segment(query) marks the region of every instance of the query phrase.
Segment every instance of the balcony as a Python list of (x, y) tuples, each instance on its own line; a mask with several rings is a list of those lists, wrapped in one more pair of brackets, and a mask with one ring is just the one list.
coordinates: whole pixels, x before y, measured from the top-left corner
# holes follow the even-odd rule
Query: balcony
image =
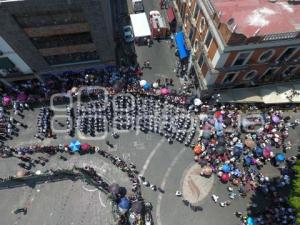
[(96, 46), (92, 43), (90, 44), (85, 44), (70, 46), (58, 47), (42, 49), (39, 49), (40, 53), (44, 56), (48, 56), (59, 55), (76, 53), (81, 52), (91, 52), (96, 51)]
[(79, 23), (75, 24), (59, 25), (43, 27), (33, 28), (25, 28), (24, 30), (26, 34), (30, 37), (42, 37), (60, 35), (67, 34), (80, 33), (89, 32), (90, 30), (89, 24), (87, 23)]

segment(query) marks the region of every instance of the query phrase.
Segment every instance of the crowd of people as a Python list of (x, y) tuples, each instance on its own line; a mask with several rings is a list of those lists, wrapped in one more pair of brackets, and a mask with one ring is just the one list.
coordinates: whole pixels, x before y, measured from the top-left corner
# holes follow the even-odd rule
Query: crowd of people
[[(195, 154), (195, 162), (200, 164), (203, 170), (201, 174), (205, 177), (214, 172), (223, 183), (230, 183), (239, 193), (243, 198), (248, 192), (255, 191), (271, 196), (272, 209), (258, 213), (250, 210), (246, 218), (242, 212), (235, 214), (245, 221), (248, 216), (255, 217), (257, 224), (295, 224), (294, 211), (288, 206), (286, 197), (280, 195), (283, 189), (290, 185), (290, 181), (293, 175), (291, 167), (300, 155), (295, 155), (288, 157), (286, 153), (290, 150), (292, 144), (288, 139), (290, 129), (295, 129), (299, 123), (299, 119), (293, 120), (288, 116), (284, 116), (283, 112), (272, 108), (248, 115), (241, 114), (239, 107), (233, 104), (222, 104), (212, 98), (208, 102), (204, 101), (200, 106), (193, 104), (193, 98), (183, 94), (171, 93), (165, 96), (157, 93), (155, 87), (145, 91), (139, 84), (138, 79), (128, 75), (136, 70), (134, 68), (117, 78), (118, 82), (112, 81), (107, 75), (107, 80), (100, 76), (86, 76), (75, 79), (66, 76), (61, 83), (54, 81), (43, 87), (46, 94), (54, 90), (69, 92), (73, 87), (98, 84), (105, 87), (109, 94), (106, 100), (98, 90), (85, 90), (86, 99), (93, 98), (93, 101), (78, 104), (75, 108), (67, 107), (67, 133), (73, 137), (75, 128), (86, 135), (95, 136), (102, 132), (114, 128), (118, 130), (134, 130), (138, 129), (145, 133), (152, 132), (164, 136), (170, 144), (177, 141), (191, 147)], [(132, 191), (138, 191), (141, 179), (136, 175), (134, 166), (127, 164), (119, 158), (114, 158), (106, 151), (99, 151), (100, 154), (110, 159), (112, 163), (124, 170), (133, 181)], [(50, 123), (51, 111), (46, 108), (42, 108), (38, 118), (38, 138), (51, 137)], [(282, 172), (279, 178), (274, 182), (262, 172), (261, 168), (268, 163), (276, 167), (280, 167)], [(220, 201), (217, 195), (213, 194), (213, 200), (220, 203), (221, 208), (229, 205), (236, 195), (232, 187), (228, 196), (229, 200)], [(27, 146), (16, 152), (26, 153), (32, 151)], [(122, 92), (133, 94), (114, 97), (116, 93)], [(248, 112), (259, 110), (255, 107), (248, 108)], [(13, 107), (19, 116), (20, 107)], [(151, 189), (156, 190), (156, 186), (152, 185)], [(279, 216), (269, 216), (275, 213)], [(29, 108), (23, 104), (22, 107)]]

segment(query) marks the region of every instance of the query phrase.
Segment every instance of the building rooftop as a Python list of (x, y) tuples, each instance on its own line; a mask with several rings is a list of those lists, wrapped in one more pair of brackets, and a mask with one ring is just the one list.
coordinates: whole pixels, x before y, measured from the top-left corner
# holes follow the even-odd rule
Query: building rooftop
[(257, 36), (262, 36), (281, 33), (300, 32), (300, 5), (298, 0), (293, 3), (288, 3), (288, 0), (268, 0), (210, 0), (220, 17), (221, 22), (227, 24), (236, 33), (243, 34), (248, 37)]

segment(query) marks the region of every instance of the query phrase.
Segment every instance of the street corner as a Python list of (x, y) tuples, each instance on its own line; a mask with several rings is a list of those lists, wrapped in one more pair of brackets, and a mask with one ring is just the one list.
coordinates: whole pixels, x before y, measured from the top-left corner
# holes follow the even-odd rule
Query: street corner
[(204, 177), (200, 175), (201, 170), (201, 166), (197, 164), (194, 164), (189, 167), (183, 175), (182, 184), (182, 190), (183, 198), (193, 204), (196, 204), (200, 202), (208, 196), (212, 189), (214, 183), (215, 177), (216, 176), (212, 176), (208, 178)]

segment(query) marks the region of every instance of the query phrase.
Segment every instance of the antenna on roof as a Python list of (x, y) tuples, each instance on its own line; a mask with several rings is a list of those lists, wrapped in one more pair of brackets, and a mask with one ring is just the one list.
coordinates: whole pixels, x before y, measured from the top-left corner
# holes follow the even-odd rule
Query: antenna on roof
[(258, 36), (256, 35), (260, 32), (261, 28), (258, 28), (253, 35), (254, 36)]

